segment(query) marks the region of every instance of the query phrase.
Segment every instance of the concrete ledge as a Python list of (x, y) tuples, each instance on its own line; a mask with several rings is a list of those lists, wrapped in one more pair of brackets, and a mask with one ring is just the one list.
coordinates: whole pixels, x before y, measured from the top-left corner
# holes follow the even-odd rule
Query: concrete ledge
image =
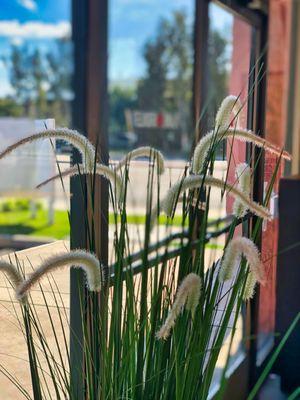
[(32, 237), (25, 235), (0, 235), (0, 249), (11, 249), (15, 251), (17, 250), (21, 250), (37, 246), (54, 242), (55, 240), (48, 237)]

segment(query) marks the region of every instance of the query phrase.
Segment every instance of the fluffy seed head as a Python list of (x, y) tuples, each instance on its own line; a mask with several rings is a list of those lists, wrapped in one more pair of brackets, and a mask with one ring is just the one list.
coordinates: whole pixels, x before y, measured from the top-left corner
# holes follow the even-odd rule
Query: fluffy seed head
[(252, 271), (249, 271), (246, 282), (244, 291), (243, 298), (245, 301), (251, 299), (254, 295), (255, 291), (255, 287), (257, 283), (257, 281), (255, 275)]
[[(104, 177), (108, 180), (115, 185), (116, 196), (119, 201), (122, 197), (122, 185), (123, 187), (122, 181), (120, 177), (116, 171), (105, 165), (97, 163), (93, 171), (88, 172), (88, 174), (92, 174), (95, 172), (96, 175), (99, 175)], [(36, 188), (38, 189), (49, 183), (54, 180), (68, 176), (70, 177), (86, 173), (82, 165), (75, 165), (64, 171), (40, 183)]]
[(183, 309), (185, 307), (194, 316), (197, 307), (199, 303), (200, 296), (201, 290), (201, 280), (199, 276), (194, 273), (189, 273), (184, 279), (180, 285), (178, 289), (174, 303), (171, 309), (165, 322), (155, 336), (159, 339), (166, 340), (169, 336), (171, 331), (175, 324), (177, 318)]
[[(23, 278), (17, 268), (12, 264), (11, 263), (0, 260), (0, 271), (1, 271), (6, 274), (10, 281), (12, 285), (15, 290), (16, 291), (19, 285), (21, 285), (23, 281)], [(22, 300), (26, 300), (26, 296), (25, 298)]]
[(59, 254), (48, 258), (24, 281), (17, 287), (17, 295), (20, 300), (35, 284), (39, 282), (44, 275), (67, 266), (72, 267), (78, 267), (83, 269), (86, 275), (88, 288), (92, 291), (100, 291), (102, 284), (102, 267), (100, 264), (98, 259), (91, 253), (81, 250), (75, 250), (65, 254)]
[(176, 183), (170, 188), (165, 197), (160, 204), (162, 210), (167, 214), (165, 215), (171, 216), (173, 209), (174, 209), (176, 200), (182, 192), (189, 189), (193, 189), (200, 188), (203, 184), (203, 186), (207, 186), (216, 187), (226, 191), (235, 198), (238, 198), (241, 203), (248, 209), (258, 216), (262, 218), (270, 219), (271, 215), (268, 210), (264, 207), (249, 199), (243, 192), (224, 181), (208, 175), (207, 176), (197, 175), (191, 175), (184, 178)]
[(0, 159), (1, 159), (12, 152), (16, 149), (28, 143), (43, 139), (57, 139), (61, 139), (66, 141), (73, 145), (81, 153), (85, 170), (90, 172), (93, 171), (93, 168), (95, 161), (96, 154), (95, 149), (91, 142), (84, 136), (79, 133), (75, 130), (71, 130), (66, 128), (59, 128), (57, 129), (50, 129), (35, 133), (24, 138), (20, 140), (9, 146), (0, 153)]
[(143, 146), (145, 147), (140, 147), (131, 151), (117, 164), (116, 169), (117, 170), (121, 169), (124, 165), (128, 164), (131, 160), (141, 157), (147, 157), (151, 158), (153, 157), (155, 162), (157, 162), (159, 175), (163, 174), (164, 170), (165, 170), (164, 163), (164, 158), (161, 152), (154, 148), (149, 146)]
[(218, 144), (221, 140), (233, 137), (235, 139), (246, 142), (251, 143), (258, 147), (263, 148), (267, 151), (279, 157), (280, 156), (284, 159), (289, 161), (292, 159), (291, 155), (287, 152), (282, 150), (276, 146), (264, 139), (256, 135), (251, 131), (239, 128), (235, 129), (234, 128), (230, 128), (225, 131), (211, 131), (201, 139), (195, 148), (193, 157), (192, 170), (195, 175), (201, 173), (204, 163), (207, 157), (209, 151), (212, 145)]
[[(247, 163), (240, 163), (242, 164), (238, 164), (235, 171), (236, 177), (238, 181), (238, 189), (242, 192), (249, 198), (250, 198), (251, 186), (251, 170)], [(233, 214), (237, 216), (238, 218), (242, 217), (246, 214), (247, 210), (247, 209), (243, 203), (237, 198), (236, 198), (234, 203), (233, 206)]]
[(232, 239), (226, 247), (225, 251), (221, 265), (219, 275), (219, 279), (221, 283), (232, 278), (236, 267), (240, 264), (242, 255), (245, 257), (249, 265), (250, 270), (253, 275), (253, 279), (263, 284), (265, 283), (265, 274), (264, 267), (260, 259), (260, 255), (258, 250), (256, 246), (253, 241), (248, 238), (244, 237), (238, 237)]
[(11, 263), (0, 260), (0, 271), (1, 271), (6, 274), (9, 279), (15, 288), (16, 287), (23, 281), (23, 279), (20, 273), (16, 267), (12, 264)]
[[(215, 130), (219, 132), (223, 132), (227, 130), (229, 128), (230, 124), (233, 119), (238, 117), (238, 113), (241, 108), (241, 105), (239, 100), (237, 96), (229, 95), (223, 100), (219, 109), (216, 116), (215, 125)], [(233, 117), (232, 114), (236, 114)]]

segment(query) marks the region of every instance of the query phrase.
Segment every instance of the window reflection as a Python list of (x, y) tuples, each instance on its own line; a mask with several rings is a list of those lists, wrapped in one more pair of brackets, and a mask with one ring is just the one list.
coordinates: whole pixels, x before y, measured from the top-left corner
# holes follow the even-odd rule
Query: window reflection
[[(221, 102), (229, 94), (239, 96), (243, 107), (239, 115), (239, 126), (247, 128), (247, 116), (248, 78), (250, 70), (250, 56), (252, 27), (242, 20), (214, 3), (209, 3), (209, 18), (210, 25), (208, 47), (208, 91), (206, 124), (209, 130), (214, 127), (214, 118)], [(214, 174), (219, 177), (231, 183), (236, 182), (235, 170), (237, 165), (246, 161), (246, 144), (240, 141), (227, 139), (220, 144), (216, 157)], [(243, 353), (244, 317), (240, 314), (231, 352), (231, 362), (238, 360)], [(225, 195), (220, 208), (220, 191), (212, 190), (210, 195), (217, 199), (218, 206), (210, 213), (212, 218), (222, 217), (232, 213), (233, 198)], [(218, 361), (218, 365), (221, 369), (225, 364), (230, 334), (229, 332)], [(222, 252), (215, 254), (215, 260), (222, 256)], [(226, 237), (222, 236), (219, 240), (224, 245)], [(236, 232), (242, 233), (241, 229), (237, 228)], [(217, 379), (219, 373), (217, 369), (215, 373)], [(224, 292), (229, 289), (225, 287)]]
[(191, 114), (193, 61), (193, 2), (176, 2), (176, 6), (171, 2), (164, 3), (164, 8), (156, 7), (155, 2), (113, 0), (111, 4), (110, 29), (109, 87), (110, 101), (110, 114), (109, 133), (111, 153), (113, 158), (119, 158), (120, 154), (136, 146), (143, 145), (151, 145), (163, 151), (168, 158), (185, 158), (189, 152), (192, 138)]

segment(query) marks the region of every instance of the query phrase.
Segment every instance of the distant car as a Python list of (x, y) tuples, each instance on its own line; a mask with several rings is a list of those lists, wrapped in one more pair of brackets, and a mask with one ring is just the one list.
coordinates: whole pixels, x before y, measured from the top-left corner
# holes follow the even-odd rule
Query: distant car
[(110, 149), (121, 150), (128, 150), (132, 148), (136, 145), (137, 141), (137, 135), (133, 132), (123, 132), (113, 135), (109, 135), (109, 145)]
[(59, 154), (71, 154), (72, 152), (72, 145), (65, 141), (60, 139), (57, 139), (56, 142), (56, 152)]

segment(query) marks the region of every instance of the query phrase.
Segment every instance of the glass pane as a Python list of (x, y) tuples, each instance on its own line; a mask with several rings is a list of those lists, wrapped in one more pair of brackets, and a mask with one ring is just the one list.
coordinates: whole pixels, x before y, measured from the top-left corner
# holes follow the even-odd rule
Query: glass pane
[[(215, 4), (211, 2), (209, 10), (210, 14), (209, 50), (208, 79), (208, 112), (207, 123), (209, 131), (214, 125), (214, 118), (222, 100), (228, 95), (232, 95), (239, 96), (240, 101), (243, 106), (239, 112), (238, 125), (243, 128), (247, 128), (247, 110), (248, 84), (250, 68), (250, 59), (252, 28), (251, 26), (238, 17), (231, 14)], [(237, 165), (246, 161), (246, 143), (236, 140), (229, 139), (221, 144), (220, 143), (217, 159), (216, 168), (220, 176), (224, 177), (228, 167), (228, 182), (236, 182), (235, 170)], [(220, 217), (232, 213), (233, 198), (227, 195), (226, 204), (219, 212)]]
[[(0, 75), (1, 84), (0, 105), (0, 151), (23, 137), (46, 128), (70, 126), (72, 91), (71, 87), (72, 55), (70, 13), (70, 0), (37, 2), (36, 0), (12, 2), (4, 1), (0, 19), (0, 44), (1, 48)], [(57, 162), (60, 166), (62, 171), (68, 167), (70, 162), (70, 148), (64, 142), (45, 140), (26, 145), (0, 161), (0, 168), (8, 172), (0, 177), (0, 234), (16, 235), (20, 234), (33, 238), (43, 238), (44, 242), (69, 236), (68, 218), (66, 211), (69, 201), (69, 189), (66, 181), (65, 194), (59, 181), (47, 185), (40, 190), (36, 190), (37, 185), (58, 172)]]
[[(209, 8), (210, 28), (209, 32), (208, 51), (209, 55), (208, 64), (208, 90), (206, 122), (209, 130), (213, 129), (215, 116), (222, 101), (227, 95), (239, 96), (240, 102), (244, 105), (239, 114), (238, 125), (243, 128), (247, 128), (247, 109), (248, 83), (250, 67), (250, 58), (252, 27), (241, 19), (215, 4), (210, 2)], [(214, 168), (214, 175), (227, 181), (232, 185), (236, 180), (235, 169), (238, 164), (246, 161), (246, 146), (244, 142), (229, 139), (220, 144), (218, 151)], [(220, 218), (232, 213), (233, 200), (230, 195), (225, 195), (220, 208), (220, 190), (212, 190), (212, 196), (217, 199), (215, 210), (212, 207), (211, 218)], [(242, 339), (244, 332), (244, 321), (242, 315), (238, 319), (237, 327), (231, 351), (231, 362), (238, 361), (243, 353)], [(225, 365), (231, 331), (229, 329), (226, 341), (217, 365), (221, 368)], [(224, 235), (218, 239), (223, 248), (225, 241)], [(230, 281), (223, 289), (225, 294), (231, 284)], [(216, 259), (222, 255), (217, 252)], [(215, 373), (217, 382), (219, 372)], [(237, 233), (241, 233), (241, 229), (236, 229)], [(226, 304), (226, 295), (223, 302)]]
[(117, 158), (123, 153), (138, 145), (150, 145), (162, 150), (167, 157), (179, 159), (187, 155), (190, 148), (190, 141), (192, 129), (191, 122), (192, 81), (193, 65), (193, 35), (194, 1), (166, 1), (163, 8), (154, 3), (137, 0), (126, 1), (122, 0), (111, 0), (110, 5), (109, 55), (109, 76), (110, 114), (109, 133), (111, 154), (111, 158)]
[[(17, 1), (3, 0), (1, 4), (0, 23), (0, 47), (1, 51), (0, 68), (0, 152), (7, 146), (28, 135), (44, 129), (71, 125), (70, 116), (72, 95), (71, 82), (72, 66), (71, 25), (70, 20), (71, 0)], [(60, 241), (40, 247), (33, 247), (69, 237), (69, 226), (67, 210), (69, 206), (69, 184), (67, 178), (64, 190), (59, 180), (44, 186), (41, 190), (36, 190), (36, 185), (58, 173), (57, 163), (62, 171), (68, 167), (70, 162), (70, 149), (65, 143), (43, 140), (21, 147), (0, 161), (0, 256), (15, 261), (13, 251), (17, 251), (18, 258), (27, 275), (38, 266), (42, 260), (68, 248), (68, 242)], [(1, 366), (8, 370), (32, 396), (32, 389), (26, 342), (21, 329), (24, 329), (22, 315), (13, 291), (5, 276), (1, 272), (0, 281), (0, 332)], [(51, 277), (42, 281), (43, 294), (37, 285), (32, 291), (32, 303), (55, 357), (59, 357), (54, 338), (54, 330), (60, 344), (62, 357), (66, 356), (62, 326), (68, 327), (67, 319), (69, 300), (69, 269), (54, 274), (55, 284)], [(0, 377), (0, 397), (4, 399), (16, 399), (22, 396), (17, 388), (1, 372)], [(38, 351), (39, 357), (42, 361), (41, 368), (49, 374), (44, 352)], [(49, 392), (43, 398), (56, 398), (54, 387), (49, 383)], [(51, 327), (48, 310), (55, 327)], [(45, 307), (45, 298), (50, 308)], [(54, 293), (58, 301), (56, 305)]]
[[(111, 161), (116, 163), (129, 151), (140, 146), (152, 146), (161, 151), (166, 161), (165, 165), (166, 171), (160, 179), (160, 193), (162, 198), (171, 184), (182, 176), (191, 147), (193, 134), (192, 114), (193, 40), (194, 14), (194, 1), (165, 1), (162, 8), (157, 3), (140, 0), (111, 0), (109, 11), (109, 101), (110, 105), (109, 124), (109, 146)], [(127, 197), (127, 212), (132, 221), (133, 237), (141, 239), (144, 233), (143, 224), (139, 223), (145, 214), (146, 206), (149, 164), (145, 157), (131, 161), (130, 176)], [(139, 239), (135, 243), (135, 250), (139, 249)], [(153, 188), (157, 188), (156, 179)], [(157, 200), (153, 194), (153, 203)]]

